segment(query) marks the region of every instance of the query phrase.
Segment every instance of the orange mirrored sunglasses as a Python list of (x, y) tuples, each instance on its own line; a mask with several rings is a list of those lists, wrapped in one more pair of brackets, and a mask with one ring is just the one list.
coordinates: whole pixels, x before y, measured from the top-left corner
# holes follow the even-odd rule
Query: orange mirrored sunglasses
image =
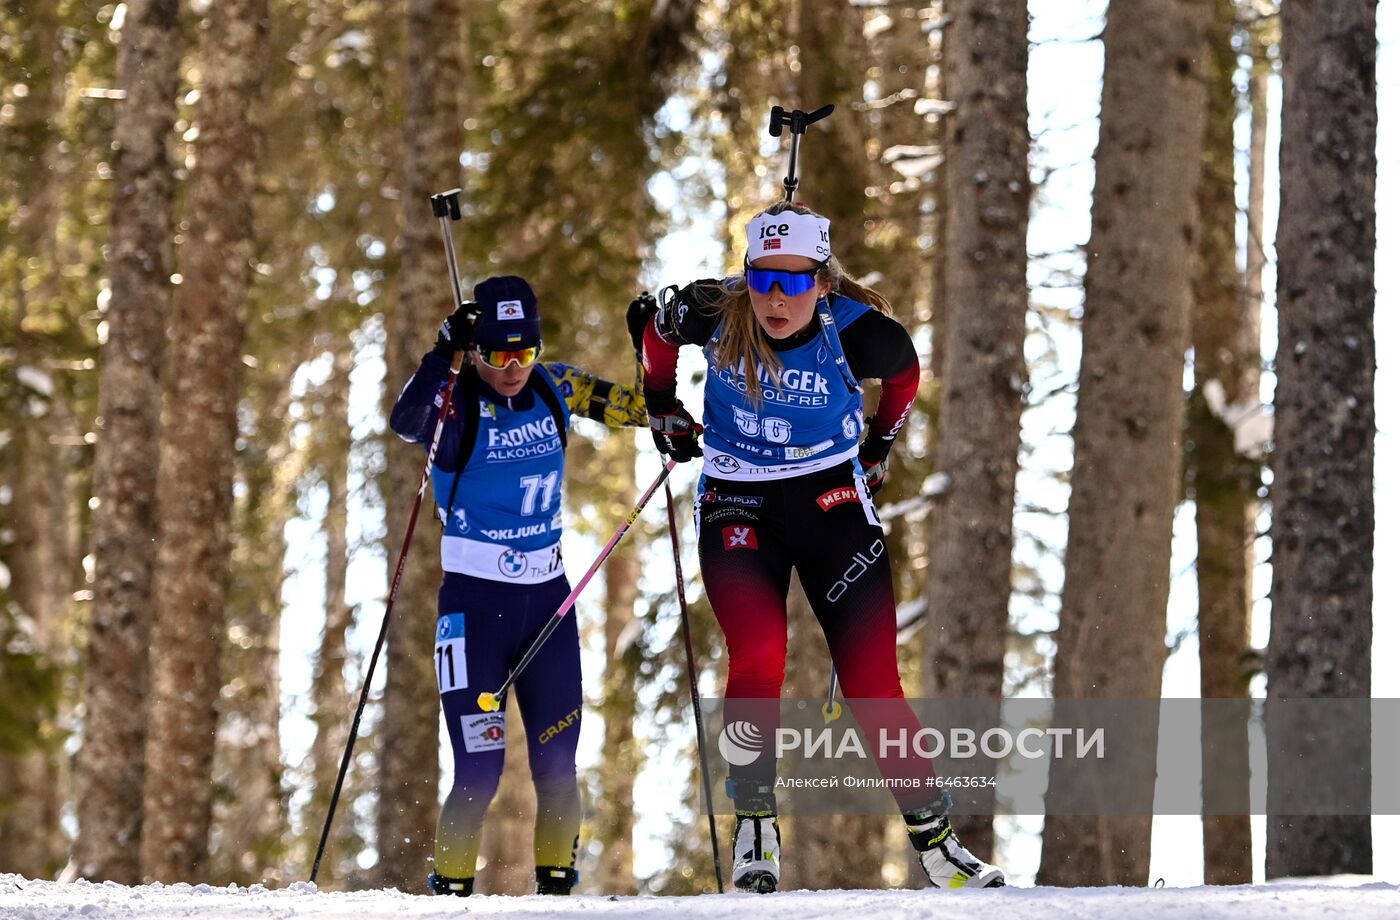
[(543, 351), (543, 345), (525, 348), (508, 350), (500, 349), (486, 349), (478, 348), (477, 352), (485, 364), (496, 369), (505, 369), (513, 362), (523, 368), (530, 367), (538, 360)]

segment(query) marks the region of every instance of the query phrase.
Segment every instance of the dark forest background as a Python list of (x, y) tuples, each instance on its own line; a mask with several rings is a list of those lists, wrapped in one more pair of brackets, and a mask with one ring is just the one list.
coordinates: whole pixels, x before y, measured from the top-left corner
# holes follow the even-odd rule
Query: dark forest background
[[(1202, 697), (1284, 697), (1370, 697), (1375, 438), (1376, 0), (1112, 0), (1078, 32), (1037, 41), (1101, 46), (1104, 68), (1087, 233), (1032, 248), (1027, 231), (1065, 169), (1052, 132), (1029, 132), (1027, 0), (618, 0), (571, 4), (530, 0), (3, 1), (0, 20), (0, 870), (38, 877), (282, 884), (306, 876), (422, 462), (420, 450), (386, 436), (382, 415), (453, 305), (428, 194), (461, 185), (466, 218), (454, 228), (465, 280), (518, 272), (539, 292), (550, 353), (618, 381), (634, 379), (622, 312), (638, 290), (737, 266), (744, 220), (780, 193), (781, 159), (763, 131), (771, 104), (839, 107), (804, 143), (801, 198), (832, 218), (842, 261), (888, 296), (927, 361), (923, 385), (882, 496), (900, 592), (905, 684), (910, 695), (1157, 698), (1168, 652), (1198, 638)], [(609, 561), (585, 618), (589, 709), (605, 753), (585, 770), (584, 891), (700, 893), (712, 877), (698, 794), (658, 803), (643, 768), (696, 775), (664, 520), (653, 513)], [(434, 526), (419, 527), (376, 692), (319, 882), (421, 890), (437, 809), (438, 713), (429, 654), (438, 576)], [(1204, 819), (1206, 882), (1249, 882), (1254, 848), (1266, 848), (1269, 876), (1371, 871), (1370, 819), (1270, 817), (1267, 839), (1252, 839), (1248, 816)], [(912, 884), (896, 820), (785, 821), (785, 888)], [(577, 573), (654, 473), (650, 443), (580, 425), (569, 449), (570, 569)], [(1151, 818), (1047, 818), (1039, 882), (1060, 885), (1147, 884)], [(531, 794), (521, 746), (511, 747), (477, 890), (522, 893), (531, 888)], [(827, 656), (800, 594), (793, 596), (790, 695), (824, 693)], [(1198, 615), (1185, 632), (1167, 632), (1174, 523), (1187, 508)], [(663, 870), (639, 879), (633, 846), (640, 810), (674, 816)], [(319, 633), (307, 692), (284, 696), (283, 626)], [(687, 561), (706, 687), (723, 673), (722, 644)], [(975, 853), (993, 855), (1020, 826), (969, 816), (958, 829)], [(1207, 774), (1205, 795), (1232, 795), (1249, 776)], [(319, 559), (314, 590), (287, 582), (309, 552)], [(1252, 619), (1270, 617), (1268, 647), (1253, 646)]]

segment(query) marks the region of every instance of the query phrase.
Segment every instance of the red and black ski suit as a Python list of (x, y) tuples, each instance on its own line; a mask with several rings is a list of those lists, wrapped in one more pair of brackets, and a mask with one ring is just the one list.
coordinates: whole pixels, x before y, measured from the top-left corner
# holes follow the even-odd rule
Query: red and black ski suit
[[(896, 662), (896, 610), (889, 554), (862, 468), (885, 459), (914, 399), (920, 375), (917, 354), (908, 333), (895, 319), (843, 297), (818, 306), (837, 318), (825, 331), (817, 317), (808, 329), (782, 340), (767, 339), (784, 370), (784, 385), (765, 386), (763, 405), (745, 402), (733, 383), (735, 376), (710, 360), (705, 387), (705, 467), (695, 504), (702, 581), (726, 641), (729, 659), (725, 722), (749, 721), (769, 743), (779, 722), (778, 704), (785, 671), (788, 635), (786, 597), (794, 568), (824, 632), (843, 694), (872, 746), (881, 727), (910, 737), (922, 727), (904, 697)], [(856, 460), (860, 406), (857, 392), (855, 419), (833, 415), (827, 440), (809, 433), (808, 444), (827, 445), (827, 462), (787, 462), (811, 455), (812, 447), (785, 450), (773, 444), (771, 435), (784, 436), (783, 421), (771, 421), (780, 401), (820, 400), (823, 393), (849, 410), (849, 391), (859, 379), (882, 380), (878, 406)], [(712, 345), (721, 316), (690, 304), (697, 282), (646, 327), (644, 337), (645, 390), (674, 395), (678, 351), (683, 344)], [(772, 811), (776, 763), (771, 746), (753, 764), (730, 768), (730, 788), (739, 811)], [(886, 777), (932, 777), (930, 761), (914, 756), (879, 760)], [(903, 812), (929, 805), (928, 788), (895, 795)], [(832, 353), (844, 354), (852, 379), (848, 388)], [(751, 443), (733, 443), (746, 431), (757, 431)]]

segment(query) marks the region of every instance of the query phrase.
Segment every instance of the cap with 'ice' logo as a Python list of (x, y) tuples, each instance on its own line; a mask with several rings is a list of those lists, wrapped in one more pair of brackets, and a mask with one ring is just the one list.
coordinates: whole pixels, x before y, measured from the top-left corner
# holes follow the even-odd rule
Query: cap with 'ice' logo
[(474, 299), (481, 311), (475, 330), (475, 341), (478, 347), (490, 350), (513, 350), (533, 347), (541, 344), (541, 328), (535, 293), (524, 279), (517, 276), (495, 276), (479, 282), (474, 289)]
[(794, 254), (807, 257), (823, 263), (831, 257), (830, 236), (830, 220), (813, 214), (805, 214), (785, 209), (777, 214), (761, 213), (746, 225), (748, 250), (746, 259), (750, 262), (768, 255)]

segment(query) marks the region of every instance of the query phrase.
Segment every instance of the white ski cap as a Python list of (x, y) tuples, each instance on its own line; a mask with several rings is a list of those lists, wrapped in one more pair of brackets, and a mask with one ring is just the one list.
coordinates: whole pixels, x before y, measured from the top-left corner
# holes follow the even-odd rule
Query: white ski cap
[(748, 223), (746, 229), (748, 245), (747, 262), (769, 255), (794, 254), (804, 256), (823, 263), (831, 257), (829, 234), (830, 221), (826, 218), (794, 211), (783, 211), (776, 214), (762, 213)]

